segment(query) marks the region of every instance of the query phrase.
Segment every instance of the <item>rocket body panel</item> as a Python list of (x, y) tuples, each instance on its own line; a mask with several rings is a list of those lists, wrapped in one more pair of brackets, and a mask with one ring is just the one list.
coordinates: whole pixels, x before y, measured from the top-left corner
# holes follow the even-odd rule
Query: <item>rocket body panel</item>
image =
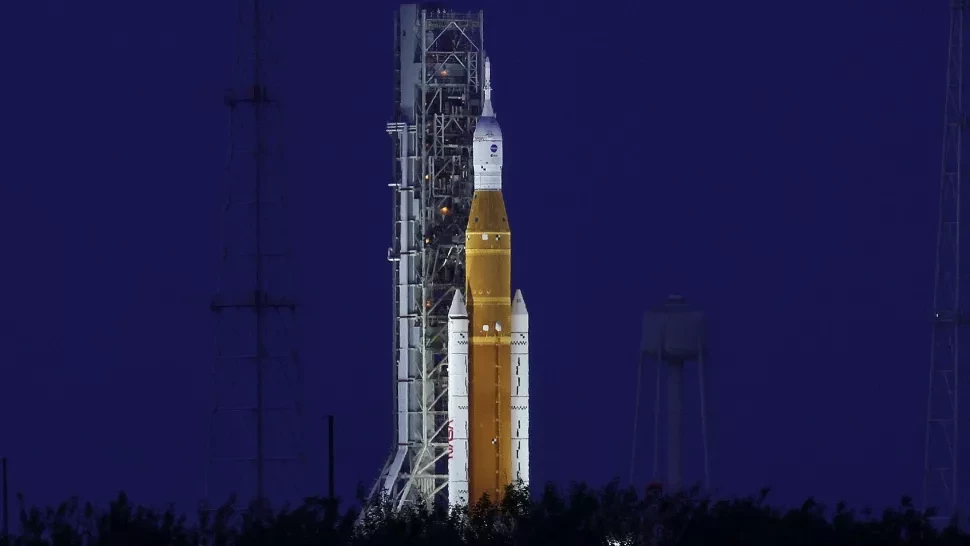
[(473, 138), (473, 148), (474, 190), (500, 190), (502, 182), (503, 145), (502, 132), (495, 117), (481, 117), (478, 122)]
[(473, 197), (466, 234), (466, 292), (471, 342), (469, 350), (469, 429), (469, 492), (471, 502), (476, 502), (487, 493), (492, 500), (500, 499), (507, 484), (511, 482), (511, 312), (511, 247), (504, 201), (500, 191), (476, 191)]
[(469, 323), (461, 291), (456, 291), (449, 314), (448, 329), (449, 340), (448, 351), (448, 442), (449, 504), (468, 504), (468, 479), (469, 467), (468, 460), (469, 416), (468, 375)]

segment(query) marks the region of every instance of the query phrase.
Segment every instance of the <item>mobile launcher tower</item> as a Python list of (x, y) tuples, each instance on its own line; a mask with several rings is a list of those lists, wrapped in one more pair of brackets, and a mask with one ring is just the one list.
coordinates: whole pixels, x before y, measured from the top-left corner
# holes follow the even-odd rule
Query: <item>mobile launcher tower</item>
[(393, 271), (393, 351), (394, 447), (370, 493), (370, 504), (385, 496), (398, 508), (408, 502), (430, 503), (443, 498), (449, 482), (449, 436), (448, 393), (449, 311), (457, 293), (466, 286), (465, 238), (474, 192), (473, 137), (483, 106), (484, 65), (483, 12), (460, 13), (434, 5), (403, 4), (395, 15), (395, 86), (394, 121), (386, 126), (393, 139), (393, 245), (387, 252)]

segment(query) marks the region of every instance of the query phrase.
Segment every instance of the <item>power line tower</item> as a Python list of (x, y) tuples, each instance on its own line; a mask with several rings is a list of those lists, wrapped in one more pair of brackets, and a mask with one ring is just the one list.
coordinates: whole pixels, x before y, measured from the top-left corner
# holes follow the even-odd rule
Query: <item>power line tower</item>
[(293, 500), (300, 490), (303, 457), (302, 418), (302, 375), (296, 351), (295, 303), (290, 284), (290, 253), (282, 167), (281, 114), (273, 76), (272, 32), (274, 18), (266, 0), (239, 0), (233, 88), (224, 97), (229, 115), (229, 145), (219, 281), (211, 306), (217, 318), (216, 351), (212, 381), (213, 393), (210, 423), (205, 495), (210, 506), (221, 504), (233, 493), (244, 506), (253, 501), (278, 503)]
[(462, 13), (431, 5), (402, 4), (395, 17), (395, 92), (394, 121), (386, 126), (393, 139), (393, 246), (387, 250), (393, 270), (393, 360), (394, 434), (392, 451), (370, 494), (371, 503), (385, 496), (398, 507), (407, 502), (434, 502), (447, 488), (447, 329), (449, 308), (455, 289), (465, 286), (464, 234), (473, 193), (471, 150), (473, 132), (482, 108), (481, 71), (483, 56), (483, 12)]
[(963, 128), (967, 118), (964, 110), (964, 53), (966, 0), (951, 0), (951, 13), (945, 99), (944, 129), (938, 234), (934, 287), (934, 311), (925, 446), (925, 462), (923, 488), (923, 506), (937, 508), (940, 518), (948, 518), (962, 506), (960, 484), (965, 473), (970, 467), (960, 449), (960, 424), (966, 412), (960, 406), (960, 367), (959, 334), (963, 321), (961, 305), (961, 186), (963, 177), (962, 160), (964, 156)]

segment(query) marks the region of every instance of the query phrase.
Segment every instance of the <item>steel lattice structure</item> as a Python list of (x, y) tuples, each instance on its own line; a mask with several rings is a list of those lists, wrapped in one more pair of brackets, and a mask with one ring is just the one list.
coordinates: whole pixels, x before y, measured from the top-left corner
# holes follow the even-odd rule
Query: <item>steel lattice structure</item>
[(371, 492), (371, 502), (388, 496), (398, 508), (406, 502), (434, 502), (447, 488), (447, 336), (448, 310), (455, 288), (464, 288), (464, 234), (473, 191), (471, 163), (472, 136), (482, 107), (481, 64), (483, 57), (483, 13), (462, 13), (413, 4), (402, 5), (395, 18), (395, 96), (394, 121), (386, 126), (393, 139), (393, 245), (387, 252), (393, 268), (394, 336), (393, 394), (395, 409), (393, 449)]
[(216, 354), (212, 376), (213, 389), (205, 491), (206, 502), (218, 506), (234, 493), (240, 503), (297, 500), (303, 460), (302, 425), (302, 375), (296, 351), (295, 302), (290, 283), (290, 253), (282, 162), (281, 115), (272, 69), (275, 65), (271, 49), (273, 17), (265, 0), (240, 0), (233, 88), (225, 96), (229, 114), (229, 141), (219, 282), (211, 306), (217, 317)]
[(927, 416), (925, 464), (923, 491), (923, 507), (936, 507), (940, 517), (948, 517), (964, 506), (960, 485), (970, 467), (960, 445), (960, 422), (966, 419), (966, 411), (960, 407), (960, 368), (959, 333), (963, 324), (961, 293), (961, 187), (964, 174), (961, 163), (964, 156), (963, 129), (967, 119), (964, 110), (964, 55), (966, 0), (951, 0), (951, 16), (946, 84), (942, 167), (934, 294), (934, 314)]

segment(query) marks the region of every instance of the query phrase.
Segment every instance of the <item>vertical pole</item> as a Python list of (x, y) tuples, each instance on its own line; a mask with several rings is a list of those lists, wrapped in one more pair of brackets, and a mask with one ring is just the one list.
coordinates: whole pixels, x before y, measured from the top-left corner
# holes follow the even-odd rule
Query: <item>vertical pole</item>
[(253, 69), (252, 84), (255, 137), (255, 178), (254, 201), (255, 238), (254, 261), (255, 281), (254, 292), (256, 369), (256, 454), (257, 496), (262, 507), (266, 501), (264, 477), (264, 369), (265, 352), (264, 347), (264, 328), (265, 302), (263, 289), (262, 210), (261, 212), (263, 165), (262, 118), (260, 106), (264, 100), (260, 66), (261, 60), (260, 11), (259, 2), (253, 0)]
[(661, 481), (660, 470), (660, 433), (661, 411), (662, 372), (663, 362), (661, 357), (658, 356), (655, 388), (654, 409), (654, 424), (653, 428), (654, 436), (653, 471), (652, 479), (656, 481)]
[[(962, 160), (963, 156), (962, 129), (967, 120), (963, 105), (964, 53), (964, 18), (967, 7), (966, 2), (954, 2), (950, 5), (960, 10), (956, 14), (959, 20), (958, 42), (955, 62), (957, 67), (957, 102), (956, 106), (958, 115), (955, 139), (956, 156), (955, 187), (955, 201), (953, 205), (956, 215), (953, 246), (954, 250), (953, 278), (958, 280), (953, 283), (953, 307), (959, 318), (961, 301), (960, 296), (961, 264), (960, 259), (961, 243), (960, 217), (962, 210), (961, 204)], [(958, 513), (960, 481), (959, 445), (961, 412), (959, 408), (960, 386), (959, 326), (962, 322), (958, 319), (954, 324), (952, 336), (953, 342), (953, 409), (952, 462), (952, 499), (953, 513)]]
[(9, 503), (8, 490), (7, 467), (7, 458), (5, 457), (0, 460), (0, 480), (2, 480), (2, 499), (3, 509), (2, 532), (2, 536), (6, 542), (9, 537)]
[(636, 460), (637, 436), (638, 422), (639, 418), (642, 381), (642, 374), (644, 357), (641, 353), (637, 367), (636, 389), (632, 441), (630, 465), (629, 478), (629, 485), (633, 486), (634, 473)]
[(701, 419), (704, 473), (704, 483), (705, 493), (709, 494), (711, 485), (710, 480), (709, 452), (708, 419), (707, 396), (704, 361), (704, 349), (702, 346), (698, 353), (699, 386), (700, 392)]
[(334, 415), (328, 415), (328, 488), (329, 498), (332, 502), (335, 498), (334, 467)]
[(683, 362), (673, 360), (667, 362), (668, 374), (668, 450), (667, 459), (668, 471), (667, 475), (670, 493), (680, 492), (681, 486), (682, 443), (683, 385)]

